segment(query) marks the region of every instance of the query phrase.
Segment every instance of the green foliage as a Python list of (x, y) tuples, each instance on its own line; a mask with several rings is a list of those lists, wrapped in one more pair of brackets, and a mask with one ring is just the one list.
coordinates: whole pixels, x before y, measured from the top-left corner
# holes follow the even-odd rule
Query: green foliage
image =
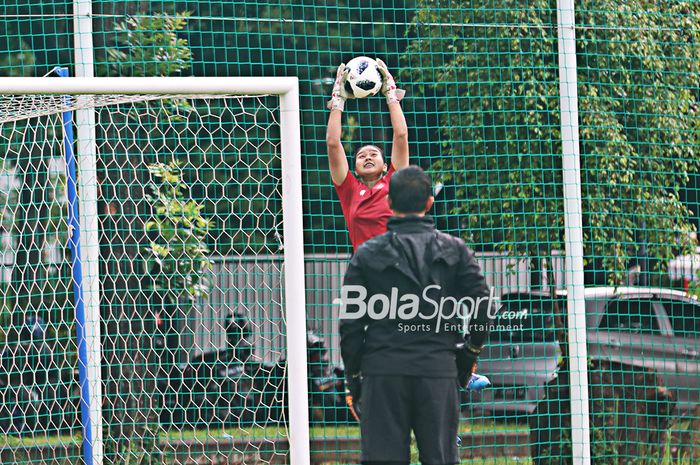
[[(409, 34), (416, 36), (408, 48), (405, 78), (422, 83), (419, 94), (438, 93), (444, 154), (433, 166), (445, 182), (454, 182), (463, 201), (454, 211), (465, 215), (474, 244), (537, 257), (563, 247), (564, 231), (556, 14), (555, 1), (536, 0), (525, 6), (510, 0), (494, 10), (490, 1), (438, 2), (421, 0)], [(621, 3), (608, 1), (577, 4), (577, 45), (580, 136), (585, 253), (589, 257), (602, 257), (605, 268), (613, 275), (621, 273), (639, 247), (637, 235), (642, 233), (650, 256), (663, 259), (694, 248), (688, 209), (679, 201), (679, 192), (698, 167), (697, 118), (693, 112), (699, 80), (697, 70), (700, 6), (697, 2), (674, 2), (670, 5), (641, 1)], [(435, 28), (436, 21), (453, 26)]]
[(19, 51), (0, 53), (0, 76), (7, 77), (24, 77), (31, 76), (35, 64), (36, 58), (32, 52), (26, 48), (26, 44), (22, 41), (18, 41)]
[(171, 76), (191, 68), (192, 55), (187, 39), (178, 37), (178, 32), (184, 29), (187, 23), (188, 13), (178, 13), (174, 16), (163, 14), (155, 14), (151, 16), (139, 16), (129, 17), (123, 22), (116, 24), (116, 30), (120, 37), (118, 41), (123, 48), (111, 48), (106, 51), (114, 69), (118, 76)]
[(167, 303), (176, 304), (183, 297), (193, 302), (207, 294), (209, 289), (207, 274), (211, 269), (212, 264), (205, 240), (209, 225), (209, 221), (201, 215), (202, 205), (193, 200), (188, 200), (184, 192), (187, 187), (183, 180), (179, 162), (172, 162), (168, 164), (155, 163), (148, 166), (151, 178), (148, 188), (149, 193), (146, 197), (152, 208), (152, 217), (145, 225), (145, 230), (150, 240), (149, 246), (145, 248), (145, 268), (153, 283), (154, 289)]

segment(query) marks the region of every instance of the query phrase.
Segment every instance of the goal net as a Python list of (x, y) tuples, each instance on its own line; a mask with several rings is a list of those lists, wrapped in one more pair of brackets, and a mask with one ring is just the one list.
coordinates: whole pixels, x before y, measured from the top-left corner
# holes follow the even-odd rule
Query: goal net
[(258, 79), (257, 88), (249, 88), (251, 80), (197, 79), (197, 87), (171, 77), (139, 88), (138, 81), (114, 80), (92, 88), (73, 78), (35, 79), (37, 88), (0, 96), (0, 203), (2, 207), (1, 357), (0, 374), (2, 462), (73, 463), (217, 463), (235, 458), (236, 463), (293, 463), (308, 456), (308, 431), (302, 234), (296, 82)]

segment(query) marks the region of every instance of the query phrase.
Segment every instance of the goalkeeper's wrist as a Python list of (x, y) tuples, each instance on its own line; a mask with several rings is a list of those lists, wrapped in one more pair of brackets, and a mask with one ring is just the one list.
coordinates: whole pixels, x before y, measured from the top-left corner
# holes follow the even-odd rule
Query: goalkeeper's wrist
[(402, 99), (405, 94), (404, 90), (394, 87), (386, 91), (385, 95), (387, 104), (395, 103), (399, 103)]
[(330, 110), (335, 110), (344, 111), (344, 107), (346, 99), (344, 97), (338, 96), (332, 96), (332, 98), (328, 101), (327, 108)]

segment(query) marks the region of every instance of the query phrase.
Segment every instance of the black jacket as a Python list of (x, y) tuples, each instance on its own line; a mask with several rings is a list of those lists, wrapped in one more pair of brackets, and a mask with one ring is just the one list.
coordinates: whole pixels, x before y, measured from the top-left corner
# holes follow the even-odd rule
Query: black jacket
[(436, 230), (431, 217), (408, 216), (403, 218), (393, 217), (388, 221), (388, 232), (369, 240), (357, 249), (345, 274), (341, 296), (342, 303), (340, 324), (341, 352), (347, 374), (380, 375), (401, 375), (431, 377), (457, 377), (454, 351), (456, 343), (463, 341), (464, 320), (456, 317), (453, 302), (461, 300), (473, 311), (477, 307), (476, 315), (469, 320), (472, 342), (481, 346), (487, 334), (489, 321), (489, 288), (472, 251), (460, 239)]

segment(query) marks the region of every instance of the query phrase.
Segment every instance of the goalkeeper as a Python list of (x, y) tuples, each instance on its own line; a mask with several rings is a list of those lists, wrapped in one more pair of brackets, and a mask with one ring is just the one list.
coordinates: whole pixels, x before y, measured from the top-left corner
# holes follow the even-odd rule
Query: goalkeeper
[(375, 145), (362, 145), (354, 155), (354, 175), (351, 171), (341, 140), (342, 128), (342, 115), (346, 99), (352, 97), (345, 93), (344, 86), (348, 71), (343, 63), (338, 67), (336, 79), (328, 106), (330, 113), (327, 129), (326, 139), (331, 177), (339, 198), (354, 251), (366, 240), (386, 231), (386, 223), (391, 213), (386, 201), (389, 180), (395, 170), (408, 165), (409, 157), (407, 124), (400, 103), (405, 91), (396, 88), (395, 80), (382, 60), (376, 59), (383, 81), (381, 90), (386, 99), (393, 131), (391, 154), (391, 166), (387, 166), (382, 149)]
[[(458, 384), (464, 387), (473, 371), (490, 323), (488, 309), (490, 292), (473, 252), (460, 239), (436, 230), (431, 217), (425, 214), (433, 204), (430, 179), (419, 166), (411, 166), (396, 171), (391, 179), (388, 202), (394, 214), (388, 221), (388, 231), (366, 242), (356, 250), (344, 277), (340, 321), (341, 353), (346, 371), (349, 407), (356, 409), (361, 406), (360, 422), (363, 464), (409, 464), (411, 431), (415, 434), (421, 464), (442, 465), (459, 463), (457, 439), (460, 410)], [(461, 317), (469, 315), (470, 339), (464, 344)], [(454, 304), (461, 299), (464, 303), (467, 308)]]

